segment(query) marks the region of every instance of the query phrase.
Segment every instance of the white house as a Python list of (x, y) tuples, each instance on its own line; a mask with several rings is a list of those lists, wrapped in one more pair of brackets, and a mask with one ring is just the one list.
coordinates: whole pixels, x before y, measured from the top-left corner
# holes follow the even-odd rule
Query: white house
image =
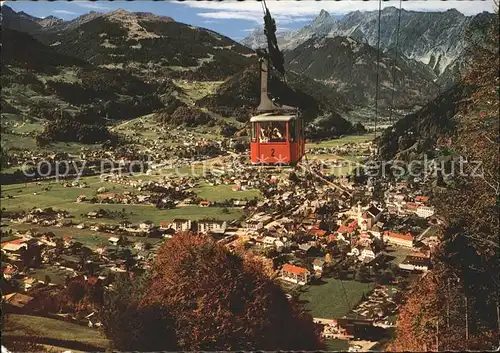
[(373, 260), (376, 256), (373, 250), (367, 248), (363, 250), (362, 249), (361, 253), (358, 258), (361, 261), (365, 262), (369, 262)]
[(172, 221), (171, 228), (173, 229), (177, 232), (181, 232), (191, 230), (192, 226), (192, 224), (191, 220), (185, 219), (175, 219)]
[(115, 246), (119, 244), (120, 240), (120, 238), (116, 237), (111, 237), (107, 240), (112, 244), (110, 245), (115, 245)]
[(360, 252), (358, 248), (352, 248), (350, 252), (347, 253), (347, 255), (352, 256), (356, 256), (356, 257), (360, 256)]
[(382, 237), (382, 232), (380, 228), (378, 225), (374, 225), (370, 231), (370, 235), (371, 234), (375, 237), (379, 239)]
[(147, 231), (151, 230), (154, 226), (155, 225), (151, 222), (143, 222), (139, 224), (139, 228), (142, 230)]
[(261, 229), (263, 229), (264, 225), (262, 221), (254, 220), (247, 220), (245, 224), (246, 228), (251, 231), (257, 231)]
[(197, 226), (198, 233), (206, 234), (207, 233), (224, 234), (226, 230), (227, 225), (227, 221), (213, 220), (202, 220), (198, 221)]
[(276, 240), (274, 244), (275, 244), (277, 250), (280, 251), (281, 251), (281, 248), (282, 250), (284, 246), (285, 248), (285, 243), (281, 240), (277, 239), (279, 240)]
[(399, 268), (403, 269), (404, 270), (413, 271), (415, 270), (424, 272), (428, 270), (430, 266), (430, 259), (426, 257), (408, 255), (406, 258), (403, 262), (399, 264)]
[(425, 206), (419, 206), (416, 211), (416, 213), (419, 217), (426, 218), (431, 217), (435, 213), (433, 207)]
[(263, 237), (262, 242), (263, 242), (265, 246), (271, 246), (275, 245), (277, 239), (273, 237), (268, 236), (264, 236), (266, 237)]

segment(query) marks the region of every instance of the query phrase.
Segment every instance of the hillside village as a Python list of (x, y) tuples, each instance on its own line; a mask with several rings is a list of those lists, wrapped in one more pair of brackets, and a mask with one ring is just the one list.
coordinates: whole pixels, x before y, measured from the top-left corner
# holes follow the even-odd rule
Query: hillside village
[[(231, 152), (205, 170), (193, 170), (180, 177), (173, 173), (162, 177), (160, 164), (153, 160), (145, 173), (127, 174), (118, 169), (98, 176), (98, 183), (106, 186), (95, 187), (83, 177), (77, 181), (61, 181), (47, 180), (29, 183), (49, 190), (53, 187), (75, 191), (71, 204), (92, 207), (85, 213), (69, 212), (58, 206), (36, 208), (37, 193), (31, 197), (35, 207), (25, 211), (9, 211), (9, 201), (19, 197), (6, 186), (2, 194), (4, 208), (4, 234), (2, 244), (4, 284), (13, 289), (4, 293), (6, 307), (14, 312), (43, 314), (55, 317), (62, 314), (30, 303), (39, 303), (39, 296), (49, 296), (51, 292), (76, 281), (108, 291), (115, 276), (122, 274), (139, 275), (148, 269), (158, 247), (181, 232), (208, 234), (233, 251), (242, 251), (262, 259), (293, 300), (306, 300), (315, 321), (324, 326), (324, 338), (367, 340), (374, 343), (384, 337), (383, 331), (393, 326), (399, 303), (397, 294), (407, 286), (412, 277), (421, 275), (431, 268), (433, 250), (439, 243), (436, 231), (443, 221), (435, 216), (424, 182), (407, 181), (369, 180), (365, 182), (349, 181), (350, 177), (330, 174), (332, 167), (313, 161), (311, 170), (284, 168), (269, 170), (247, 165), (245, 156)], [(181, 216), (162, 220), (158, 215), (152, 222), (146, 211), (143, 221), (128, 221), (126, 215), (131, 206), (162, 210), (200, 209), (199, 215), (193, 218)], [(64, 311), (65, 318), (91, 327), (100, 327), (90, 306), (81, 310)], [(348, 143), (334, 148), (321, 148), (310, 150), (315, 155), (335, 152), (368, 153), (375, 151), (369, 142), (356, 146)], [(346, 287), (359, 282), (364, 290), (355, 289), (351, 296), (321, 297), (322, 286), (339, 286), (341, 280)], [(203, 187), (225, 187), (227, 199), (221, 200), (200, 197), (196, 191)], [(219, 217), (230, 210), (239, 210), (240, 217)], [(213, 217), (203, 217), (204, 209), (218, 210)], [(224, 169), (217, 169), (223, 159), (234, 162)], [(211, 159), (212, 155), (199, 155), (200, 160)], [(323, 309), (336, 303), (337, 310)], [(187, 167), (180, 162), (178, 168)]]

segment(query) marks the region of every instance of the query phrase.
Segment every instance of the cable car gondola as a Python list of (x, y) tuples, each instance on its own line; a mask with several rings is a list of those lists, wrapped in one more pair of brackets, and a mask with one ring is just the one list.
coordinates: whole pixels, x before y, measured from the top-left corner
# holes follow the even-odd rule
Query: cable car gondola
[(270, 112), (251, 117), (251, 162), (254, 164), (279, 165), (293, 165), (300, 161), (304, 154), (305, 148), (304, 129), (302, 119), (296, 114), (289, 114), (277, 112)]
[(294, 165), (301, 160), (305, 152), (304, 124), (297, 109), (289, 106), (276, 106), (268, 97), (268, 74), (270, 67), (270, 63), (284, 76), (283, 56), (278, 47), (275, 35), (276, 26), (264, 1), (265, 13), (265, 33), (268, 39), (269, 54), (265, 50), (256, 50), (259, 56), (261, 87), (260, 103), (256, 110), (259, 114), (250, 118), (251, 128), (251, 163), (265, 165)]

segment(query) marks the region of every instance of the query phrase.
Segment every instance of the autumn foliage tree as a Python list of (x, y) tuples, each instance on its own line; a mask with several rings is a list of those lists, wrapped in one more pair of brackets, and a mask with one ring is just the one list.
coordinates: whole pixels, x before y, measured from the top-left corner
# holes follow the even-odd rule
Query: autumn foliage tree
[(288, 301), (282, 289), (264, 272), (262, 263), (250, 258), (243, 258), (207, 237), (188, 233), (175, 236), (159, 250), (152, 269), (151, 280), (138, 307), (157, 307), (170, 313), (174, 319), (174, 330), (180, 350), (313, 350), (322, 348), (317, 332), (310, 316)]

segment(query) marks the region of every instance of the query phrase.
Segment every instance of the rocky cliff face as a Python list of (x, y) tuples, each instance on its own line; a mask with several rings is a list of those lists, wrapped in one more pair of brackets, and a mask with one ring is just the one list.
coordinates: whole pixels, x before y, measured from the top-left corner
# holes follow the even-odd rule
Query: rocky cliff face
[[(475, 23), (481, 21), (490, 21), (494, 14), (484, 13), (473, 16), (466, 16), (454, 9), (443, 12), (427, 12), (407, 11), (403, 9), (401, 12), (398, 51), (408, 58), (417, 60), (427, 65), (438, 75), (445, 73), (450, 66), (447, 74), (454, 69), (466, 49), (466, 33), (477, 30)], [(308, 25), (296, 31), (281, 34), (280, 38), (282, 50), (292, 50), (313, 37), (334, 36), (346, 36), (370, 45), (376, 48), (378, 39), (378, 11), (357, 11), (349, 13), (339, 20), (322, 10), (320, 14)], [(394, 7), (386, 7), (381, 14), (381, 25), (380, 48), (385, 52), (395, 48), (397, 37), (397, 25), (400, 11)], [(248, 40), (244, 40), (245, 45)]]
[[(406, 57), (420, 61), (428, 65), (439, 75), (465, 50), (465, 32), (472, 17), (467, 17), (456, 10), (449, 10), (445, 12), (419, 12), (402, 10), (398, 44), (398, 50)], [(338, 35), (346, 35), (367, 43), (373, 46), (377, 46), (378, 34), (378, 11), (362, 13), (358, 12), (346, 15), (337, 27), (332, 28), (331, 33)], [(398, 16), (399, 10), (392, 6), (383, 10), (381, 16), (381, 25), (380, 48), (385, 51), (396, 46)]]

